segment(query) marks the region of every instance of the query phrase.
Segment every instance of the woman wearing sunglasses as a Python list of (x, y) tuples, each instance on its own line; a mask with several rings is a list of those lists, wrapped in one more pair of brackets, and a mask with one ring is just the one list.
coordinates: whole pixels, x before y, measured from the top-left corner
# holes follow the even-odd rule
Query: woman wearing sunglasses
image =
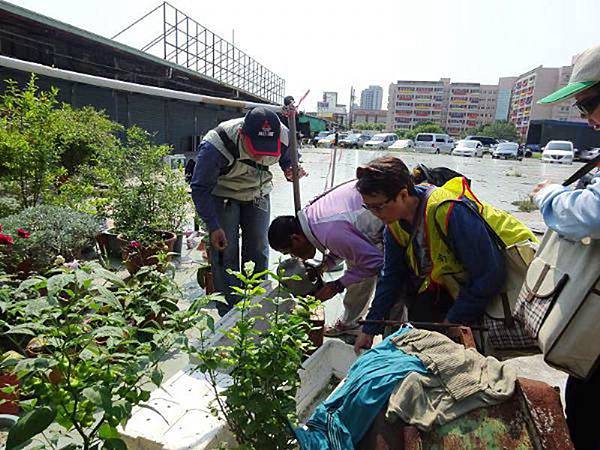
[(407, 307), (408, 319), (412, 321), (443, 322), (473, 324), (479, 322), (489, 301), (501, 291), (506, 279), (504, 258), (498, 244), (488, 230), (490, 226), (506, 246), (528, 240), (537, 241), (531, 231), (511, 215), (479, 200), (471, 191), (466, 179), (461, 177), (453, 178), (441, 187), (429, 185), (414, 185), (406, 165), (399, 159), (392, 157), (382, 157), (357, 170), (357, 189), (363, 198), (364, 206), (387, 225), (384, 234), (384, 266), (378, 282), (374, 299), (361, 333), (355, 342), (355, 352), (371, 347), (374, 336), (383, 332), (383, 326), (375, 322), (387, 318), (394, 305)]
[[(597, 172), (585, 189), (572, 190), (557, 184), (551, 184), (547, 181), (540, 183), (533, 191), (535, 203), (539, 206), (545, 222), (548, 227), (568, 239), (577, 241), (585, 238), (600, 239), (600, 172)], [(567, 421), (572, 439), (576, 449), (600, 449), (600, 435), (597, 428), (597, 409), (600, 402), (600, 369), (596, 370), (587, 380), (581, 380), (570, 375), (567, 381), (565, 396)], [(544, 105), (575, 98), (574, 106), (578, 108), (581, 114), (596, 131), (600, 131), (600, 45), (582, 53), (576, 60), (569, 84), (540, 101)], [(588, 269), (598, 271), (599, 265)], [(582, 346), (587, 344), (581, 341)]]

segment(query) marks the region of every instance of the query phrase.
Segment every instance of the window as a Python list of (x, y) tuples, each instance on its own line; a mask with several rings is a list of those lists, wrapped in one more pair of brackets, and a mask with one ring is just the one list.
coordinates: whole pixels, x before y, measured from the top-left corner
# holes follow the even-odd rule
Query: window
[(443, 143), (445, 142), (445, 138), (441, 137), (436, 137), (436, 142), (439, 142)]

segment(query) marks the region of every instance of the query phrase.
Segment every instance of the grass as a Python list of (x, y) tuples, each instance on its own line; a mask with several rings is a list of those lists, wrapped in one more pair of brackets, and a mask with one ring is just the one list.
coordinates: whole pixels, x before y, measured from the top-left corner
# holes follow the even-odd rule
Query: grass
[(517, 206), (519, 211), (524, 212), (530, 212), (534, 211), (538, 209), (537, 205), (533, 202), (533, 197), (529, 196), (526, 196), (525, 198), (518, 200), (514, 201), (511, 203), (513, 206)]
[(542, 153), (540, 152), (533, 152), (531, 158), (536, 159), (541, 159), (542, 157)]
[(523, 175), (517, 168), (513, 168), (504, 174), (507, 176), (519, 177), (523, 177)]

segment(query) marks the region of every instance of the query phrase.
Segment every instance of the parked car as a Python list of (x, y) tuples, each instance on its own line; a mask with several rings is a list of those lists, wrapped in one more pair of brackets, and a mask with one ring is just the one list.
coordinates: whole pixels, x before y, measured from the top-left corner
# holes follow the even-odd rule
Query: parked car
[(581, 161), (589, 161), (600, 155), (600, 147), (596, 147), (598, 148), (591, 148), (586, 150), (582, 150), (580, 156)]
[(492, 154), (492, 158), (505, 159), (515, 159), (522, 160), (523, 151), (519, 148), (519, 144), (510, 142), (502, 142), (497, 145)]
[(453, 151), (452, 150), (452, 155), (456, 156), (479, 157), (483, 157), (483, 151), (484, 147), (482, 143), (478, 141), (474, 140), (460, 140), (457, 144)]
[(484, 153), (488, 153), (492, 154), (494, 149), (499, 143), (497, 139), (491, 137), (485, 136), (478, 136), (472, 135), (474, 136), (467, 136), (464, 140), (477, 140), (482, 144)]
[(313, 137), (312, 142), (312, 144), (316, 147), (319, 141), (320, 140), (334, 133), (333, 131), (322, 131), (317, 134), (317, 135)]
[(365, 142), (364, 147), (365, 148), (378, 149), (382, 149), (390, 147), (397, 139), (398, 141), (398, 136), (394, 133), (381, 133), (373, 136), (369, 141)]
[(414, 142), (410, 139), (399, 139), (390, 146), (389, 149), (394, 150), (410, 150), (414, 149)]
[(454, 147), (454, 140), (448, 134), (428, 133), (418, 133), (415, 139), (415, 151), (419, 152), (437, 154), (444, 153), (449, 155)]
[(566, 141), (552, 140), (547, 143), (546, 146), (542, 148), (542, 162), (555, 163), (572, 164), (574, 157), (574, 148), (572, 142)]
[(339, 142), (340, 147), (353, 148), (362, 148), (365, 142), (371, 139), (370, 135), (358, 133), (353, 133), (342, 139)]
[[(316, 146), (319, 147), (329, 148), (333, 146), (335, 139), (335, 133), (333, 133), (321, 139), (317, 142)], [(338, 136), (338, 143), (339, 141), (339, 134)]]

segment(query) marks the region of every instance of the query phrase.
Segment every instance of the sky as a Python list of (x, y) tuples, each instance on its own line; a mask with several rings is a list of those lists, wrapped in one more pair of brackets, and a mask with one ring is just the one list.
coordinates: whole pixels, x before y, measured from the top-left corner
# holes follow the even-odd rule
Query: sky
[[(570, 64), (572, 56), (589, 47), (600, 44), (600, 0), (419, 0), (321, 1), (307, 0), (288, 3), (245, 0), (169, 0), (173, 5), (224, 38), (231, 39), (234, 30), (235, 44), (256, 60), (286, 80), (286, 95), (293, 95), (297, 100), (310, 88), (310, 93), (300, 109), (313, 112), (324, 91), (338, 91), (340, 104), (349, 104), (350, 88), (354, 86), (358, 100), (361, 90), (370, 85), (381, 85), (384, 90), (384, 107), (386, 106), (388, 85), (397, 80), (436, 80), (449, 76), (453, 81), (495, 84), (500, 76), (519, 75), (539, 65), (554, 67)], [(155, 0), (9, 0), (14, 4), (106, 37), (110, 37), (161, 3)], [(143, 40), (142, 33), (158, 34), (161, 30), (152, 27), (158, 23), (147, 23), (122, 38), (134, 47)]]

